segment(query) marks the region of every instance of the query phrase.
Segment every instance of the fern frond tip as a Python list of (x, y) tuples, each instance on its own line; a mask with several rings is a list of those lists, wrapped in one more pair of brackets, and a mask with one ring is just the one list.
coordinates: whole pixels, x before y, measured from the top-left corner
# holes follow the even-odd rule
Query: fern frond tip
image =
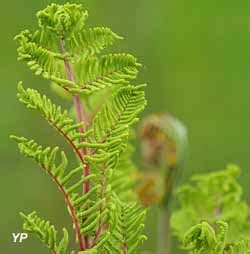
[(12, 135), (8, 136), (11, 137), (9, 138), (19, 143), (21, 143), (27, 141), (27, 139), (23, 137)]
[(45, 28), (50, 30), (56, 33), (60, 36), (61, 36), (65, 33), (70, 34), (75, 28), (79, 31), (84, 27), (86, 19), (88, 18), (88, 13), (83, 7), (81, 4), (77, 4), (67, 3), (62, 5), (53, 3), (49, 5), (43, 10), (38, 12), (37, 15), (38, 23), (41, 28)]

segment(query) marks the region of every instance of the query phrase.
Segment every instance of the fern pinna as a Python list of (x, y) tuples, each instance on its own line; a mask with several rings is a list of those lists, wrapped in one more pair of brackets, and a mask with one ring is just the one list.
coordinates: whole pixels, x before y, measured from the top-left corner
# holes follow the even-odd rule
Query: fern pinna
[[(68, 156), (58, 147), (43, 147), (32, 140), (22, 137), (11, 136), (18, 144), (20, 152), (36, 161), (55, 183), (64, 196), (69, 213), (72, 219), (79, 249), (71, 253), (97, 253), (128, 254), (137, 253), (138, 248), (145, 238), (142, 232), (144, 227), (145, 210), (140, 207), (131, 188), (134, 184), (132, 176), (135, 168), (130, 158), (132, 151), (129, 141), (131, 134), (131, 126), (138, 121), (138, 115), (144, 108), (146, 104), (143, 89), (145, 85), (132, 85), (131, 81), (136, 79), (139, 65), (136, 58), (128, 54), (118, 54), (100, 55), (101, 51), (122, 38), (114, 33), (107, 27), (85, 28), (85, 22), (88, 16), (87, 11), (79, 4), (67, 3), (63, 5), (52, 4), (37, 13), (38, 29), (34, 33), (26, 30), (15, 37), (19, 44), (18, 51), (18, 58), (27, 62), (28, 66), (36, 75), (40, 75), (61, 89), (60, 93), (66, 93), (72, 97), (75, 110), (76, 121), (68, 111), (56, 105), (46, 96), (33, 89), (23, 87), (21, 81), (18, 86), (18, 98), (26, 107), (38, 111), (56, 131), (60, 133), (74, 151), (78, 160), (75, 169), (68, 169)], [(35, 211), (28, 215), (20, 214), (24, 220), (24, 229), (37, 235), (48, 247), (52, 253), (61, 254), (69, 253), (68, 248), (69, 237), (67, 230), (63, 228), (63, 236), (61, 240), (57, 240), (57, 231), (51, 223), (40, 218)]]

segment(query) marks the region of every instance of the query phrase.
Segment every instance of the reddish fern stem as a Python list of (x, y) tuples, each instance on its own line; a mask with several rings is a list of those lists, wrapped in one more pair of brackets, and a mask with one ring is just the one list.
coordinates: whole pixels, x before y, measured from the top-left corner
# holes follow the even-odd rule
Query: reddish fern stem
[[(73, 97), (73, 101), (76, 111), (77, 117), (78, 123), (85, 122), (85, 118), (81, 102), (80, 97), (78, 94), (74, 94)], [(64, 61), (65, 69), (67, 74), (68, 80), (69, 80), (75, 83), (75, 79), (72, 67), (69, 62), (65, 59)], [(90, 181), (86, 181), (83, 185), (83, 194), (86, 194), (90, 189)], [(90, 173), (90, 166), (87, 164), (83, 169), (83, 174), (84, 176), (88, 176)], [(63, 54), (67, 53), (65, 46), (65, 42), (63, 38), (61, 40), (61, 49)], [(86, 235), (85, 238), (85, 243), (87, 250), (90, 246), (90, 239), (89, 235)], [(82, 150), (81, 154), (82, 156), (83, 157), (88, 154), (88, 150), (85, 146)], [(85, 133), (85, 130), (83, 126), (79, 129), (80, 134), (81, 133)], [(85, 141), (85, 139), (80, 139), (83, 141)]]
[(76, 212), (69, 196), (64, 188), (60, 183), (56, 177), (48, 170), (47, 170), (45, 166), (42, 166), (42, 167), (49, 175), (54, 181), (57, 185), (60, 191), (62, 192), (65, 199), (66, 203), (69, 208), (70, 212), (73, 222), (76, 232), (76, 233), (80, 247), (80, 249), (81, 251), (86, 249), (86, 246), (83, 238), (81, 234), (80, 225), (80, 224), (77, 217)]
[(49, 119), (48, 122), (62, 135), (73, 149), (75, 152), (77, 156), (80, 160), (83, 166), (84, 166), (84, 161), (83, 157), (81, 153), (74, 143), (68, 135), (63, 132), (60, 128)]
[[(128, 251), (128, 247), (126, 242), (126, 238), (124, 232), (125, 234), (124, 229), (125, 228), (122, 228), (123, 240), (123, 247), (122, 245), (123, 254), (126, 254)], [(123, 223), (124, 225), (124, 215), (122, 221)]]
[(126, 254), (127, 252), (127, 245), (124, 241), (123, 248), (123, 254)]

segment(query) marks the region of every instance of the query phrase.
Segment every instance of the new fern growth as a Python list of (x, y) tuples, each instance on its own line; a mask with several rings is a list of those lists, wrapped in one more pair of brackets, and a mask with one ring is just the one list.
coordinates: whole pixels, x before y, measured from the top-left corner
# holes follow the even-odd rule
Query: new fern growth
[[(18, 59), (27, 62), (28, 67), (37, 75), (41, 76), (60, 88), (72, 98), (75, 110), (75, 119), (70, 112), (54, 104), (46, 95), (42, 95), (36, 90), (24, 87), (21, 81), (18, 86), (18, 98), (27, 108), (38, 111), (46, 120), (66, 141), (75, 153), (77, 158), (75, 168), (69, 168), (67, 154), (58, 147), (44, 147), (27, 138), (11, 136), (18, 144), (19, 149), (22, 154), (36, 161), (54, 182), (63, 195), (73, 224), (79, 249), (70, 253), (130, 254), (138, 253), (138, 248), (146, 238), (143, 234), (145, 210), (138, 205), (132, 188), (134, 184), (132, 175), (136, 170), (130, 158), (133, 150), (129, 142), (131, 136), (131, 128), (138, 120), (138, 115), (144, 108), (146, 103), (143, 89), (145, 85), (134, 85), (130, 83), (137, 77), (139, 64), (134, 56), (127, 54), (116, 54), (100, 55), (101, 51), (122, 38), (114, 33), (108, 28), (100, 27), (86, 28), (85, 24), (88, 14), (82, 5), (67, 3), (63, 5), (52, 4), (37, 13), (38, 29), (33, 32), (26, 30), (15, 37), (19, 44), (18, 51)], [(62, 239), (57, 239), (57, 231), (51, 223), (40, 218), (36, 212), (26, 215), (21, 213), (24, 223), (24, 229), (37, 235), (44, 244), (55, 254), (68, 254), (69, 233), (64, 227)]]
[(193, 177), (190, 184), (187, 184), (179, 188), (177, 192), (177, 198), (181, 207), (174, 212), (171, 218), (171, 224), (173, 232), (178, 238), (183, 248), (194, 254), (245, 254), (250, 253), (250, 227), (249, 206), (246, 202), (242, 200), (242, 189), (236, 179), (239, 174), (239, 168), (233, 165), (229, 165), (226, 170), (211, 173), (202, 175), (198, 175)]

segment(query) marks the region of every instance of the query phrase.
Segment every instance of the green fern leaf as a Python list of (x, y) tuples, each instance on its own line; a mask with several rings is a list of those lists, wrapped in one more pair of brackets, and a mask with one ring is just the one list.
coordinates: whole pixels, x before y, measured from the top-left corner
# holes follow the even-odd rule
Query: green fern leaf
[(83, 123), (75, 123), (75, 121), (68, 116), (68, 112), (66, 110), (62, 110), (60, 106), (57, 106), (50, 101), (45, 95), (41, 96), (39, 92), (33, 89), (24, 89), (21, 82), (20, 82), (18, 86), (18, 96), (19, 100), (29, 108), (40, 111), (42, 115), (49, 123), (49, 124), (59, 132), (73, 148), (73, 149), (83, 164), (83, 159), (81, 154), (78, 148), (80, 145), (80, 140), (85, 138), (89, 134), (87, 133), (83, 134), (79, 132), (79, 128), (83, 127)]
[(236, 179), (240, 172), (238, 166), (230, 165), (224, 170), (207, 174), (199, 175), (192, 177), (191, 183), (180, 187), (177, 191), (177, 198), (181, 207), (173, 213), (171, 217), (171, 226), (174, 233), (185, 248), (192, 251), (193, 254), (208, 254), (212, 253), (217, 254), (233, 254), (237, 253), (239, 254), (248, 253), (249, 249), (249, 245), (242, 239), (247, 239), (250, 231), (249, 208), (246, 202), (242, 200), (242, 189)]
[(89, 135), (87, 139), (89, 143), (83, 142), (79, 147), (89, 146), (92, 156), (85, 156), (85, 160), (95, 163), (101, 163), (109, 161), (108, 163), (112, 169), (116, 167), (120, 153), (126, 148), (129, 135), (129, 127), (133, 124), (138, 121), (137, 115), (143, 110), (146, 104), (144, 92), (140, 89), (146, 85), (139, 86), (129, 86), (119, 89), (117, 93), (102, 109), (96, 116), (93, 121), (93, 127), (89, 131)]
[(56, 254), (66, 254), (67, 252), (67, 248), (69, 240), (69, 236), (67, 231), (64, 227), (63, 232), (63, 237), (61, 241), (59, 243)]
[(131, 144), (129, 144), (125, 150), (126, 151), (122, 152), (119, 158), (118, 164), (111, 177), (111, 182), (112, 190), (116, 193), (120, 200), (125, 201), (131, 200), (135, 200), (136, 199), (136, 195), (134, 189), (134, 188), (136, 184), (136, 178), (135, 176), (137, 171), (135, 166), (131, 158), (134, 150)]
[(228, 243), (228, 233), (230, 229), (228, 223), (221, 221), (217, 221), (213, 227), (206, 222), (200, 223), (190, 228), (186, 233), (184, 237), (183, 244), (183, 248), (187, 250), (193, 254), (245, 254), (250, 253), (250, 237), (242, 237), (238, 240), (233, 243)]
[(74, 68), (76, 75), (77, 84), (80, 84), (79, 88), (71, 90), (78, 93), (85, 94), (90, 94), (94, 92), (107, 87), (111, 87), (117, 85), (128, 84), (127, 80), (136, 79), (138, 72), (137, 68), (141, 66), (138, 64), (136, 58), (131, 55), (127, 54), (111, 54), (98, 57), (84, 58), (74, 64), (75, 68)]
[(142, 85), (140, 86), (128, 86), (120, 89), (110, 102), (106, 104), (99, 114), (98, 113), (93, 122), (93, 131), (94, 137), (97, 142), (103, 142), (107, 138), (113, 135), (119, 135), (124, 127), (128, 127), (138, 121), (137, 114), (143, 110), (146, 104), (144, 92), (140, 89), (146, 85)]
[[(138, 115), (144, 108), (146, 104), (144, 93), (142, 89), (145, 85), (130, 85), (130, 81), (136, 78), (139, 65), (135, 57), (128, 54), (112, 54), (100, 56), (100, 52), (116, 40), (122, 39), (108, 28), (100, 27), (86, 29), (85, 24), (88, 14), (82, 5), (67, 3), (62, 5), (52, 4), (37, 14), (39, 28), (33, 33), (26, 30), (20, 33), (15, 39), (19, 42), (18, 58), (25, 61), (33, 72), (56, 84), (72, 98), (77, 109), (77, 121), (73, 120), (68, 112), (55, 104), (46, 96), (33, 89), (24, 89), (21, 82), (18, 86), (18, 99), (28, 108), (40, 112), (50, 125), (58, 131), (69, 144), (76, 154), (79, 160), (77, 167), (71, 170), (67, 170), (68, 160), (64, 152), (57, 147), (53, 148), (40, 146), (34, 141), (21, 137), (11, 136), (18, 144), (20, 152), (36, 161), (55, 183), (64, 196), (66, 204), (72, 219), (80, 249), (80, 253), (92, 254), (101, 253), (121, 253), (122, 248), (131, 254), (136, 252), (137, 248), (144, 239), (142, 232), (145, 213), (136, 205), (124, 202), (133, 194), (129, 189), (134, 183), (131, 177), (135, 169), (130, 159), (131, 149), (128, 143), (130, 128), (138, 119)], [(68, 234), (66, 230), (60, 242), (56, 244), (51, 239), (48, 243), (53, 247), (56, 254), (67, 254)], [(89, 110), (89, 115), (82, 111), (83, 103)], [(103, 96), (107, 91), (109, 96)], [(62, 158), (57, 158), (60, 152)], [(48, 229), (53, 233), (53, 227)], [(112, 247), (113, 242), (117, 245)]]
[(245, 237), (241, 239), (236, 243), (228, 246), (228, 250), (224, 253), (229, 254), (249, 254), (250, 252), (250, 237)]
[(18, 60), (22, 60), (26, 61), (30, 69), (37, 75), (41, 75), (45, 78), (58, 84), (65, 89), (75, 88), (79, 87), (75, 83), (67, 80), (65, 72), (64, 63), (64, 59), (68, 56), (63, 56), (62, 54), (53, 52), (35, 43), (30, 32), (26, 30), (22, 32), (14, 38), (19, 41), (18, 56)]
[(72, 54), (77, 58), (78, 56), (82, 58), (85, 58), (99, 53), (105, 48), (113, 44), (115, 40), (119, 40), (124, 39), (111, 31), (111, 29), (104, 27), (94, 27), (96, 28), (92, 28), (75, 32), (70, 38), (66, 40), (66, 47), (69, 51)]
[(64, 227), (63, 232), (64, 235), (63, 238), (60, 242), (58, 246), (57, 241), (57, 231), (56, 231), (54, 226), (48, 221), (43, 220), (38, 216), (36, 212), (32, 212), (31, 214), (27, 215), (20, 213), (20, 214), (24, 221), (23, 228), (28, 232), (36, 234), (42, 242), (44, 242), (47, 246), (52, 252), (52, 253), (61, 254), (65, 254), (67, 253), (68, 243), (68, 233), (66, 229)]
[[(81, 5), (69, 4), (61, 5), (53, 4), (37, 14), (40, 29), (31, 34), (27, 29), (14, 38), (19, 42), (18, 55), (18, 59), (26, 61), (31, 70), (37, 75), (41, 75), (45, 78), (57, 84), (69, 92), (73, 93), (90, 94), (98, 90), (115, 85), (127, 84), (126, 80), (134, 79), (137, 75), (137, 68), (140, 66), (132, 55), (118, 54), (97, 57), (93, 55), (100, 52), (105, 46), (112, 44), (114, 40), (121, 38), (107, 28), (101, 28), (97, 27), (92, 29), (83, 30), (84, 22), (87, 17), (87, 12), (83, 9)], [(72, 62), (76, 75), (75, 80), (68, 80), (65, 71), (65, 61)]]
[[(35, 160), (46, 172), (50, 176), (64, 196), (70, 215), (72, 218), (79, 242), (82, 240), (82, 233), (86, 232), (86, 227), (83, 221), (84, 216), (92, 212), (99, 211), (97, 207), (94, 211), (93, 207), (83, 213), (79, 208), (86, 204), (90, 196), (97, 191), (100, 187), (100, 185), (98, 185), (86, 194), (81, 197), (77, 192), (81, 187), (84, 183), (90, 180), (96, 176), (93, 174), (83, 177), (78, 181), (76, 183), (72, 183), (72, 179), (77, 175), (82, 173), (83, 170), (82, 165), (68, 172), (69, 173), (65, 172), (68, 162), (67, 158), (64, 152), (61, 152), (61, 160), (60, 164), (56, 163), (57, 159), (58, 147), (51, 149), (50, 147), (44, 148), (36, 144), (34, 140), (28, 140), (22, 137), (11, 136), (11, 138), (18, 142), (19, 149), (22, 154)], [(99, 206), (101, 201), (98, 202)]]
[(111, 216), (110, 233), (110, 237), (107, 242), (102, 245), (100, 245), (98, 251), (104, 254), (123, 254), (121, 253), (136, 254), (138, 249), (141, 244), (146, 238), (142, 233), (144, 227), (145, 211), (140, 208), (140, 206), (135, 203), (124, 203), (117, 198), (118, 197), (113, 197)]
[(88, 12), (85, 10), (81, 4), (75, 4), (67, 3), (63, 5), (55, 4), (53, 3), (43, 10), (38, 12), (37, 15), (39, 26), (43, 29), (47, 29), (54, 33), (56, 33), (58, 37), (67, 36), (71, 36), (73, 32), (77, 31), (81, 31), (85, 24), (85, 22), (88, 16)]

